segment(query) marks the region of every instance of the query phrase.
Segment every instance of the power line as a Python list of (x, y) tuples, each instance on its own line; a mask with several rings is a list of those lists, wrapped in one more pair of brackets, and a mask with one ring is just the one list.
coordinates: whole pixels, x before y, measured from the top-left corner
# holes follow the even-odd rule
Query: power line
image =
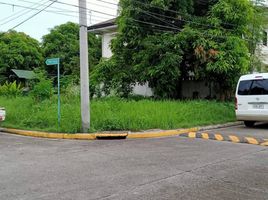
[[(98, 4), (96, 3), (90, 2), (89, 4), (101, 7), (104, 8), (102, 7), (109, 9), (114, 9), (114, 8), (103, 5)], [(49, 7), (52, 8), (60, 10), (63, 10), (70, 11), (70, 10), (63, 9), (59, 7), (53, 6)], [(35, 3), (33, 1), (25, 0), (16, 0), (19, 1), (29, 3)], [(73, 12), (78, 12), (76, 11), (71, 11)]]
[[(4, 2), (0, 2), (0, 4), (9, 5), (9, 6), (15, 6), (15, 7), (23, 8), (27, 10), (31, 10), (32, 12), (33, 10), (40, 11), (41, 9), (38, 9), (37, 7), (22, 6), (22, 5), (18, 5), (18, 4), (4, 3)], [(68, 17), (78, 18), (78, 15), (70, 15), (70, 14), (64, 14), (64, 13), (60, 13), (60, 11), (44, 10), (44, 12), (47, 12), (47, 13), (53, 13), (53, 14), (62, 15), (62, 16), (68, 16)], [(101, 19), (101, 20), (108, 20), (109, 18), (103, 17), (103, 16), (97, 16), (97, 15), (93, 15), (92, 13), (91, 16), (92, 18)], [(13, 20), (11, 20), (2, 24), (0, 24), (0, 25), (3, 25)], [(15, 19), (18, 19), (18, 17), (21, 17), (22, 15), (16, 17)], [(78, 14), (78, 12), (77, 11), (72, 11), (72, 12), (74, 12)], [(94, 19), (94, 21), (97, 21), (98, 22), (99, 21), (100, 22), (100, 20), (96, 20)], [(62, 10), (64, 12), (67, 11), (67, 10), (64, 9), (64, 10)], [(30, 13), (28, 11), (26, 13), (24, 12), (24, 14)], [(44, 5), (44, 4), (41, 4), (41, 5)], [(68, 11), (71, 11), (71, 10), (68, 10)], [(12, 15), (12, 16), (15, 16), (15, 15)], [(58, 9), (60, 9), (59, 7)]]
[[(160, 10), (166, 11), (172, 13), (177, 14), (181, 16), (185, 16), (190, 17), (197, 19), (200, 18), (198, 19), (202, 20), (202, 17), (198, 17), (193, 15), (188, 14), (188, 16), (187, 15), (187, 14), (174, 10), (170, 9), (168, 9), (155, 5), (147, 3), (142, 2), (135, 0), (130, 0), (133, 2), (144, 5), (144, 6), (156, 8)], [(225, 22), (220, 23), (222, 24), (232, 26), (238, 26), (235, 24), (227, 23)], [(109, 2), (110, 4), (117, 5), (117, 4)], [(208, 3), (206, 2), (208, 1), (204, 0), (203, 3)], [(193, 20), (187, 21), (190, 22), (194, 22)], [(106, 1), (100, 0), (98, 1), (102, 1), (104, 2)], [(198, 24), (198, 22), (196, 22), (194, 23)], [(147, 11), (145, 12), (150, 12), (148, 11)], [(157, 13), (156, 13), (154, 14), (159, 14)]]
[[(11, 30), (16, 28), (26, 22), (34, 17), (39, 14), (46, 9), (55, 3), (57, 0), (56, 0), (52, 2), (41, 10), (37, 12), (33, 15), (32, 15), (18, 24), (16, 25), (12, 28), (11, 29)], [(47, 2), (49, 2), (48, 0)]]
[[(174, 31), (172, 32), (177, 31), (181, 31), (181, 29), (174, 26), (175, 25), (170, 26), (166, 26), (159, 24), (143, 21), (130, 18), (128, 19), (144, 24), (152, 26), (150, 28), (150, 29), (157, 30), (156, 27), (168, 29)], [(171, 31), (164, 30), (162, 29), (158, 29), (158, 31), (164, 32), (168, 32), (170, 33)], [(2, 3), (8, 5), (13, 5), (15, 4), (11, 4), (0, 2), (0, 4)], [(43, 9), (38, 12), (38, 13), (43, 12), (41, 11), (45, 11), (46, 8)], [(95, 16), (92, 15), (92, 17), (101, 18), (103, 17)], [(223, 38), (225, 36), (216, 36), (216, 37), (220, 38), (219, 37)], [(163, 23), (167, 22), (165, 21), (160, 18), (157, 19), (161, 19)], [(60, 14), (61, 13), (55, 13), (55, 11), (50, 11), (56, 14)], [(138, 27), (136, 26), (130, 25), (133, 27)], [(78, 6), (73, 5), (73, 6), (78, 7)], [(153, 12), (149, 12), (148, 11), (146, 12), (151, 13)], [(78, 16), (74, 16), (73, 15), (71, 16), (76, 17)], [(71, 15), (67, 15), (65, 16), (69, 16)], [(63, 15), (64, 15), (66, 14), (61, 14)], [(143, 28), (145, 28), (144, 25)], [(213, 37), (215, 37), (214, 34)], [(53, 3), (55, 3), (54, 1)], [(28, 6), (27, 8), (29, 8)], [(32, 9), (31, 7), (30, 9)], [(156, 14), (155, 12), (154, 14)], [(147, 29), (149, 29), (148, 27)]]
[(103, 0), (95, 0), (101, 2), (112, 5), (114, 5), (118, 6), (118, 4), (110, 2)]
[[(20, 14), (21, 13), (27, 10), (28, 9), (24, 9), (22, 10), (21, 10), (17, 12), (14, 14), (14, 13), (11, 15), (7, 17), (0, 19), (0, 21), (4, 21), (10, 18)], [(34, 2), (32, 2), (32, 6), (30, 7), (34, 7), (37, 3)], [(38, 2), (39, 3), (43, 2), (44, 1), (46, 0), (42, 0)]]
[[(100, 14), (109, 16), (113, 17), (117, 17), (114, 15), (103, 12), (91, 9), (85, 8), (82, 9), (85, 9), (89, 11), (93, 11)], [(82, 8), (82, 7), (79, 6), (74, 4), (71, 4), (59, 1), (56, 1), (56, 3), (60, 4), (74, 7), (78, 8)], [(49, 0), (52, 1), (54, 0)]]
[[(18, 15), (19, 14), (12, 15), (10, 15), (14, 17), (12, 18), (11, 19), (0, 24), (0, 26), (4, 25), (19, 18), (19, 17), (24, 16), (24, 15), (29, 13), (28, 9), (26, 8), (25, 8), (23, 13), (22, 13)], [(46, 5), (47, 2), (36, 6), (36, 4), (30, 7), (31, 8), (33, 8), (30, 12), (34, 10), (34, 9), (38, 9), (38, 7), (42, 7), (39, 5)], [(40, 2), (45, 1), (43, 0)]]

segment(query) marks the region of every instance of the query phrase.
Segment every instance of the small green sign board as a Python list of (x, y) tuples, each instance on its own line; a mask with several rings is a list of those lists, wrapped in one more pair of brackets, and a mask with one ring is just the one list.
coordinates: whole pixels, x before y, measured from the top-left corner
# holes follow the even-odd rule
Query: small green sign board
[(60, 94), (60, 58), (51, 58), (46, 60), (46, 65), (57, 65), (57, 70), (58, 76), (57, 74), (58, 84), (58, 127), (60, 127), (61, 115), (61, 109)]
[(46, 61), (46, 65), (58, 65), (59, 63), (59, 58), (50, 58), (52, 59), (47, 59)]

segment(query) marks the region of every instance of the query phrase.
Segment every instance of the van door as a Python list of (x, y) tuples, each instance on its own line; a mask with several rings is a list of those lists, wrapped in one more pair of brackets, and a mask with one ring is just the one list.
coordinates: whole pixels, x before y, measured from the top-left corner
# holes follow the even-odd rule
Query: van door
[(256, 79), (252, 80), (244, 80), (240, 81), (238, 88), (238, 108), (239, 110), (248, 111), (253, 111), (251, 112), (257, 111), (259, 112), (263, 110), (268, 110), (268, 79)]

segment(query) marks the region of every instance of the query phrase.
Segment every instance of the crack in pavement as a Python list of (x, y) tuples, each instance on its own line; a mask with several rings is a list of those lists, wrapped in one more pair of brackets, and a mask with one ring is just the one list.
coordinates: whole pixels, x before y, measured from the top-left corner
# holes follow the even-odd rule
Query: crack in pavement
[(177, 173), (172, 175), (157, 179), (151, 181), (146, 183), (140, 184), (129, 189), (123, 192), (119, 192), (101, 197), (93, 199), (94, 200), (105, 200), (105, 199), (113, 197), (120, 194), (128, 193), (131, 191), (137, 190), (139, 188), (144, 186), (149, 185), (167, 180), (175, 177), (184, 175), (185, 174), (192, 174), (196, 175), (194, 172), (194, 171), (205, 168), (209, 166), (210, 166), (226, 162), (237, 160), (237, 158), (243, 159), (241, 158), (249, 155), (253, 155), (264, 151), (268, 151), (267, 149), (262, 149), (257, 151), (247, 153), (237, 156), (230, 158), (224, 159), (214, 162), (198, 167), (191, 170), (181, 171), (183, 172)]

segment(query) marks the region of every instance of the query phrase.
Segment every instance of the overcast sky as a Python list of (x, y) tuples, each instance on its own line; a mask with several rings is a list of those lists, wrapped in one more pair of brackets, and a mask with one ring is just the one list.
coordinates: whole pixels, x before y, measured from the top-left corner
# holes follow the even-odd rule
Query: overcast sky
[[(34, 17), (28, 21), (24, 23), (17, 28), (15, 30), (24, 32), (29, 35), (41, 41), (42, 36), (48, 33), (50, 29), (57, 25), (59, 25), (70, 21), (78, 23), (79, 22), (78, 13), (78, 0), (58, 0), (59, 3), (55, 3), (45, 10), (48, 12), (42, 12)], [(0, 0), (0, 31), (6, 31), (12, 28), (39, 11), (48, 5), (53, 2), (50, 0), (10, 0), (8, 1), (4, 0)], [(88, 16), (88, 25), (93, 24), (110, 19), (116, 16), (117, 10), (117, 6), (118, 0), (87, 0)], [(12, 4), (15, 6), (9, 5), (4, 5), (7, 4)], [(24, 8), (18, 6), (28, 7)], [(71, 5), (64, 5), (69, 4)]]
[[(36, 38), (37, 40), (41, 41), (42, 36), (48, 33), (50, 29), (57, 25), (59, 25), (70, 21), (78, 23), (78, 0), (59, 0), (44, 11), (39, 14), (28, 21), (24, 23), (17, 28), (15, 30), (24, 32), (32, 37)], [(25, 20), (50, 4), (53, 0), (10, 0), (8, 1), (4, 0), (0, 0), (0, 31), (6, 31), (12, 28)], [(87, 0), (88, 16), (88, 25), (93, 24), (110, 19), (115, 17), (117, 13), (117, 6), (118, 0)], [(6, 4), (13, 4), (11, 5), (4, 5)], [(18, 6), (28, 7), (24, 8)]]

